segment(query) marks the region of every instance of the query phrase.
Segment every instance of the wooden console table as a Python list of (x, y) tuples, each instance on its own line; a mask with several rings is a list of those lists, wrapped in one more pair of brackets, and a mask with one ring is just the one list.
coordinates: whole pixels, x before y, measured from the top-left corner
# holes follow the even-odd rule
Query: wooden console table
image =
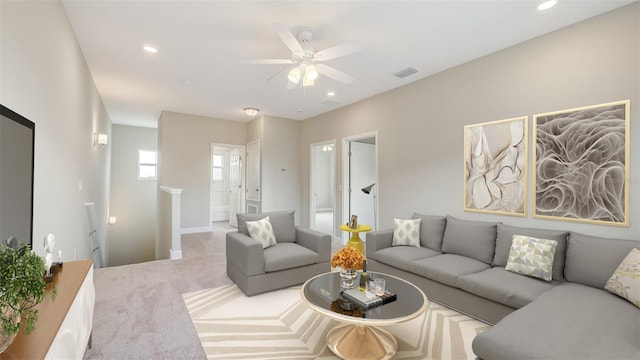
[(49, 292), (42, 303), (36, 306), (39, 318), (34, 331), (28, 335), (24, 333), (24, 326), (10, 347), (0, 355), (0, 360), (19, 359), (82, 359), (90, 339), (95, 301), (95, 291), (93, 281), (93, 263), (90, 259), (81, 261), (65, 262), (62, 267), (55, 276), (53, 281), (57, 288), (57, 296), (55, 301), (51, 301)]

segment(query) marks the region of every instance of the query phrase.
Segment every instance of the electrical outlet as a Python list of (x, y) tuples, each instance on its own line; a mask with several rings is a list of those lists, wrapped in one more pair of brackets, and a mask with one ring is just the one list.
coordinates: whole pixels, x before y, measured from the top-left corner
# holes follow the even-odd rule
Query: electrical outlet
[(77, 248), (74, 248), (74, 257), (73, 255), (74, 261), (77, 260)]

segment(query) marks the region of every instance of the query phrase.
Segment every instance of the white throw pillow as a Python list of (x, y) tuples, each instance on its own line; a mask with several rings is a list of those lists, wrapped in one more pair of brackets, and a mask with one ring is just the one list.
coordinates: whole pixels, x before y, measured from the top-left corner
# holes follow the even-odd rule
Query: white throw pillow
[(640, 250), (633, 248), (630, 252), (623, 260), (606, 284), (605, 289), (629, 301), (640, 308)]
[(552, 269), (555, 252), (557, 245), (557, 240), (539, 239), (521, 235), (513, 235), (513, 240), (505, 270), (542, 279), (546, 281), (552, 280)]
[(394, 231), (392, 243), (392, 246), (409, 246), (420, 247), (420, 229), (421, 219), (404, 220), (400, 219), (394, 219)]
[(261, 243), (263, 248), (267, 248), (271, 246), (276, 245), (276, 240), (272, 225), (268, 216), (260, 220), (254, 221), (246, 221), (247, 229), (251, 238)]

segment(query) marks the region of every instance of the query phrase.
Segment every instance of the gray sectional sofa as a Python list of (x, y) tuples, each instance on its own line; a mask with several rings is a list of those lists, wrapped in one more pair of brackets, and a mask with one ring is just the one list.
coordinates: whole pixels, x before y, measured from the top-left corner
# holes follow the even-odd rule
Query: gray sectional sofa
[[(434, 216), (414, 214), (413, 218), (420, 218), (420, 247), (406, 246), (392, 246), (393, 229), (366, 233), (366, 256), (369, 270), (387, 273), (406, 279), (422, 289), (429, 299), (491, 324), (491, 329), (478, 335), (473, 342), (473, 352), (482, 359), (640, 359), (640, 309), (624, 299), (604, 290), (605, 284), (631, 249), (640, 247), (640, 242), (636, 241), (600, 238), (567, 231), (522, 228), (494, 222), (469, 221), (447, 216)], [(504, 270), (514, 234), (558, 241), (553, 263), (553, 277), (550, 282)]]

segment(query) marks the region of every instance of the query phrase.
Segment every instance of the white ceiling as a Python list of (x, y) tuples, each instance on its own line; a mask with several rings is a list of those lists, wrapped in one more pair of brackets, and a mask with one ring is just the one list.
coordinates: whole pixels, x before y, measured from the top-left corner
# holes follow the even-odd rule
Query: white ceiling
[[(513, 45), (636, 1), (632, 0), (559, 0), (557, 6), (545, 12), (534, 11), (537, 0), (324, 1), (182, 1), (62, 0), (98, 89), (113, 123), (155, 127), (162, 110), (240, 121), (251, 120), (241, 111), (245, 107), (258, 107), (262, 114), (293, 119), (303, 120), (403, 85)], [(273, 29), (273, 22), (284, 24), (295, 34), (302, 29), (312, 30), (314, 49), (320, 50), (347, 42), (360, 41), (364, 46), (363, 51), (324, 62), (356, 78), (349, 86), (321, 76), (311, 88), (287, 90), (286, 70), (266, 81), (285, 66), (247, 64), (243, 61), (264, 58), (289, 58), (291, 53)], [(418, 69), (418, 73), (403, 79), (394, 78), (393, 73), (408, 67)], [(159, 52), (151, 55), (142, 50), (143, 44), (154, 44)], [(333, 98), (326, 96), (329, 90), (337, 92)]]

